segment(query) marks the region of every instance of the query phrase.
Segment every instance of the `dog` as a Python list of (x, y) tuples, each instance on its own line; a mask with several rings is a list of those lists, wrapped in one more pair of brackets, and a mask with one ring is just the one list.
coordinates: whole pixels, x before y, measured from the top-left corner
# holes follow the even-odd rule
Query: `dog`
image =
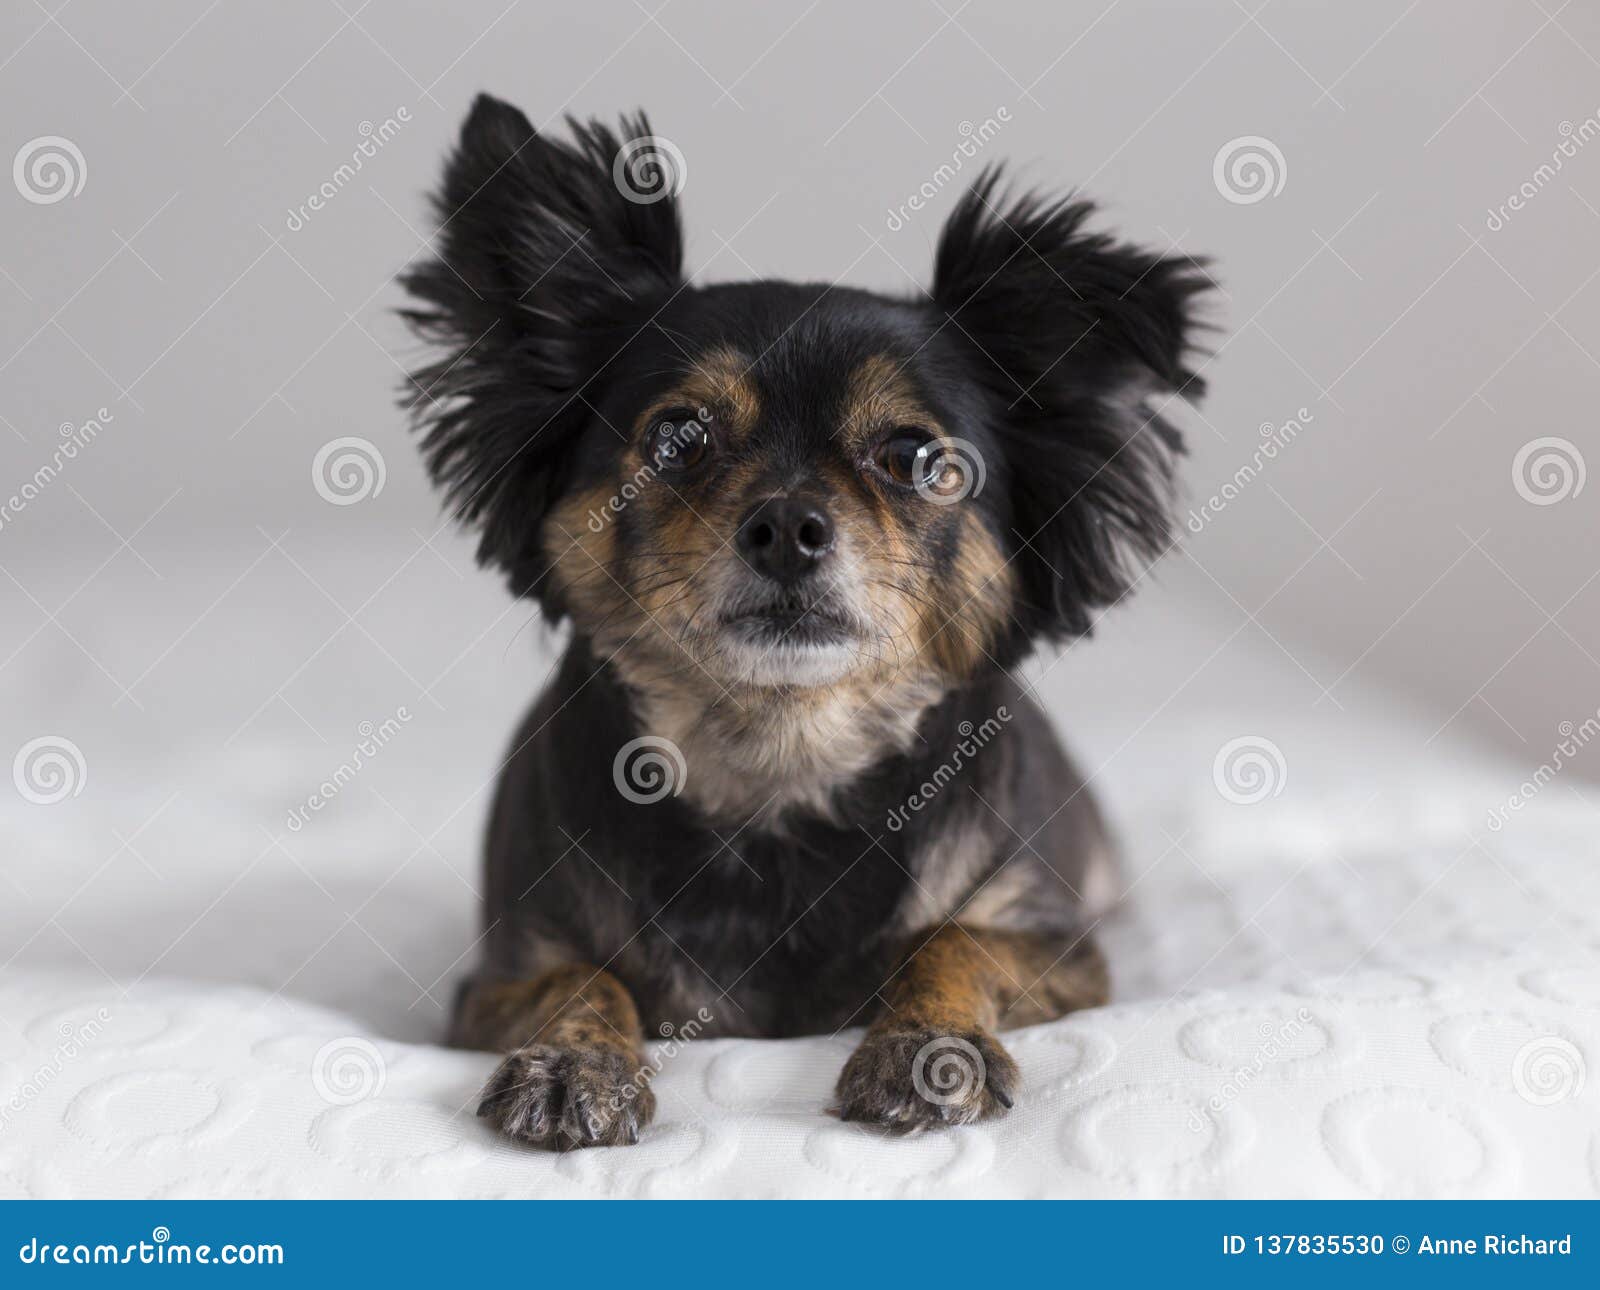
[(437, 192), (435, 254), (406, 271), (407, 318), (437, 357), (412, 377), (423, 455), (458, 519), (479, 535), (478, 557), (571, 639), (502, 764), (488, 832), (482, 961), (455, 1000), (451, 1042), (501, 1054), (478, 1111), (516, 1141), (554, 1149), (635, 1143), (655, 1112), (647, 1037), (810, 1035), (866, 1026), (838, 1081), (834, 1114), (896, 1134), (977, 1122), (1013, 1106), (1020, 1076), (996, 1033), (1106, 1002), (1108, 970), (1088, 931), (1116, 892), (1112, 841), (1087, 788), (1013, 668), (1038, 645), (1081, 638), (1171, 542), (1179, 430), (1156, 409), (1202, 390), (1189, 361), (1198, 301), (1212, 282), (1197, 259), (1143, 250), (1089, 229), (1090, 203), (1005, 195), (999, 170), (985, 170), (943, 224), (929, 291), (913, 299), (771, 280), (698, 286), (684, 276), (681, 222), (666, 153), (640, 167), (637, 146), (656, 143), (644, 115), (540, 134), (517, 108), (484, 94), (470, 110)]

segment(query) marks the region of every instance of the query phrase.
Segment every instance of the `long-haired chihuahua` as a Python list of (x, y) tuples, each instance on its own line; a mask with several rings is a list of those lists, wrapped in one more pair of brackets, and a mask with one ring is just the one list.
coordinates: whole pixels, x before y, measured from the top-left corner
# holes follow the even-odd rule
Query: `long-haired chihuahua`
[(570, 622), (570, 643), (502, 763), (488, 836), (483, 960), (456, 999), (452, 1042), (505, 1054), (483, 1092), (480, 1113), (520, 1141), (558, 1149), (634, 1142), (655, 1113), (647, 1035), (793, 1036), (867, 1027), (837, 1082), (836, 1114), (900, 1133), (1003, 1114), (1018, 1094), (1019, 1070), (995, 1034), (1105, 1002), (1109, 978), (1088, 930), (1115, 893), (1113, 847), (1090, 795), (1014, 668), (1037, 643), (1080, 637), (1169, 543), (1177, 432), (1158, 409), (1201, 388), (1185, 357), (1197, 299), (1210, 281), (1194, 259), (1142, 251), (1087, 228), (1089, 203), (1005, 197), (992, 170), (961, 198), (941, 231), (930, 288), (917, 299), (774, 281), (695, 286), (685, 275), (674, 183), (641, 192), (639, 146), (654, 141), (642, 115), (613, 130), (572, 121), (566, 140), (539, 133), (516, 107), (481, 95), (444, 170), (435, 257), (407, 272), (411, 324), (441, 351), (416, 377), (423, 451), (458, 516), (480, 534), (479, 556), (554, 623)]

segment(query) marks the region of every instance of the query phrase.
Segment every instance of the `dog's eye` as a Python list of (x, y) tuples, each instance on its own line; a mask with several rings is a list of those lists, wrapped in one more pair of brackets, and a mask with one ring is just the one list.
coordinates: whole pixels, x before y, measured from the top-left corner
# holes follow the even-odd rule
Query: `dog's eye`
[(679, 409), (661, 416), (653, 424), (646, 438), (645, 451), (647, 459), (656, 470), (664, 473), (681, 472), (701, 463), (710, 450), (712, 414), (706, 409)]
[(898, 483), (911, 487), (932, 485), (938, 466), (934, 437), (926, 431), (915, 428), (905, 428), (897, 431), (882, 443), (877, 450), (876, 461), (880, 468)]

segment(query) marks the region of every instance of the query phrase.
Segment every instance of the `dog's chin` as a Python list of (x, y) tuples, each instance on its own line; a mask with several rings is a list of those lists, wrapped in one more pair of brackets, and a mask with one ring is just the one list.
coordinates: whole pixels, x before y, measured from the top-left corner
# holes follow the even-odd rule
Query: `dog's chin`
[(845, 620), (815, 611), (798, 613), (775, 610), (742, 614), (725, 620), (719, 634), (719, 651), (734, 679), (744, 684), (761, 687), (821, 687), (837, 683), (858, 666), (863, 658), (860, 634)]

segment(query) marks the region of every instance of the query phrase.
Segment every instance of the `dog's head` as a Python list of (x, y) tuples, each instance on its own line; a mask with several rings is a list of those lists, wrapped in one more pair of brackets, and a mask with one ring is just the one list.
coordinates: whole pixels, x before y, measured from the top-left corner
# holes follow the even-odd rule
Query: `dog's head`
[(472, 109), (438, 195), (438, 257), (408, 273), (412, 323), (448, 350), (414, 379), (428, 462), (462, 517), (481, 531), (480, 558), (506, 571), (514, 589), (642, 672), (705, 674), (722, 687), (819, 687), (892, 669), (949, 686), (989, 663), (1010, 664), (1038, 639), (1076, 635), (1128, 589), (1134, 569), (1168, 545), (1172, 463), (1181, 441), (1157, 408), (1200, 384), (1184, 363), (1193, 299), (1209, 282), (1192, 261), (1143, 252), (1086, 229), (1087, 203), (1003, 199), (990, 172), (960, 201), (941, 234), (930, 292), (900, 300), (837, 287), (769, 282), (695, 287), (682, 276), (681, 230), (669, 172), (651, 171), (633, 149), (651, 133), (641, 116), (617, 135), (598, 124), (573, 125), (571, 142), (539, 136), (521, 111), (485, 96)]

